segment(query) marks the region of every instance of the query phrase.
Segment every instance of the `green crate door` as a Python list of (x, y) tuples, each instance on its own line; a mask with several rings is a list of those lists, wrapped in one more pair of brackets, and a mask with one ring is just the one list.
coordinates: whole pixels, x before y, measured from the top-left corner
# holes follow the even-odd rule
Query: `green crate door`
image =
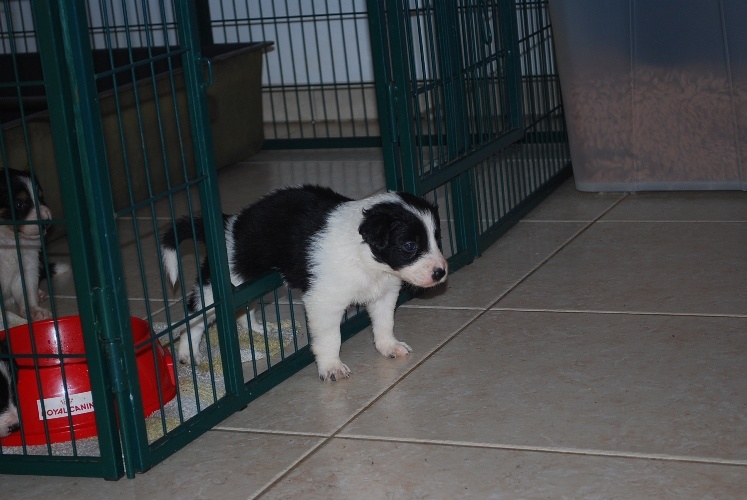
[[(68, 229), (76, 288), (83, 327), (99, 436), (101, 459), (71, 465), (63, 471), (52, 462), (49, 473), (76, 475), (98, 475), (112, 479), (146, 470), (158, 460), (150, 450), (144, 419), (133, 344), (111, 185), (91, 52), (84, 0), (51, 1), (36, 0), (34, 6), (52, 125)], [(219, 331), (224, 338), (235, 339), (234, 307), (225, 244), (205, 92), (205, 73), (209, 74), (209, 62), (201, 58), (194, 3), (190, 0), (177, 0), (174, 5), (180, 44), (184, 50), (183, 63), (196, 168), (202, 176), (200, 191), (207, 244)], [(226, 391), (236, 393), (241, 382), (238, 348), (234, 342), (222, 341)]]
[(478, 236), (474, 218), (474, 203), (469, 169), (523, 138), (516, 10), (512, 0), (461, 0), (453, 2), (388, 0), (384, 2), (369, 0), (369, 17), (387, 180), (390, 189), (402, 189), (422, 196), (449, 182), (454, 201), (457, 237), (460, 253), (451, 258), (464, 263), (477, 254)]

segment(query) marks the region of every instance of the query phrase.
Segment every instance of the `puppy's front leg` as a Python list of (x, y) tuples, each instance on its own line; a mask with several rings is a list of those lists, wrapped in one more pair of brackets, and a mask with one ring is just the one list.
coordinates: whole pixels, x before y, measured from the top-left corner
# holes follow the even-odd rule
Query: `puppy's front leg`
[[(11, 294), (19, 309), (19, 316), (26, 317), (26, 306), (27, 304), (31, 322), (52, 318), (51, 311), (43, 307), (39, 306), (40, 295), (38, 286), (39, 282), (39, 262), (36, 260), (23, 255), (23, 284), (20, 273), (11, 286)], [(24, 285), (28, 293), (24, 294)]]
[(340, 324), (346, 306), (341, 306), (332, 302), (318, 299), (312, 295), (302, 298), (306, 309), (309, 324), (311, 340), (311, 349), (315, 357), (320, 379), (324, 381), (328, 379), (334, 381), (351, 376), (351, 370), (340, 360), (340, 351), (341, 341)]
[(383, 356), (393, 358), (405, 356), (412, 352), (412, 348), (407, 344), (396, 339), (393, 332), (394, 324), (394, 314), (396, 303), (399, 293), (399, 286), (389, 290), (383, 295), (377, 299), (367, 304), (366, 307), (372, 322), (375, 347)]

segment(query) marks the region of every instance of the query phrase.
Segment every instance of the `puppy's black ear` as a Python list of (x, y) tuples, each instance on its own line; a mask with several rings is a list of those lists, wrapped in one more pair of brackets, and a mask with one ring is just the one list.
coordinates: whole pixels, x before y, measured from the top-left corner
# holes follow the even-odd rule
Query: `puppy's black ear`
[(365, 242), (374, 250), (381, 250), (387, 246), (390, 232), (393, 226), (394, 220), (387, 204), (379, 204), (363, 211), (363, 219), (359, 227), (359, 232)]

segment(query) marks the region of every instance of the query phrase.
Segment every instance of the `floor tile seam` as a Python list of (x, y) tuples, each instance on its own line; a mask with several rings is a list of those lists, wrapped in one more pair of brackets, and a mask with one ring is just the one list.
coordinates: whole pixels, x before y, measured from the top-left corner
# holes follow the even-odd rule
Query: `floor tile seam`
[(594, 222), (594, 219), (588, 218), (582, 219), (523, 219), (519, 221), (519, 224), (523, 224), (556, 223), (561, 223), (568, 224), (572, 223), (581, 224), (590, 223)]
[(593, 220), (587, 223), (579, 222), (584, 225), (558, 246), (547, 256), (538, 263), (523, 276), (510, 286), (491, 303), (487, 306), (486, 310), (490, 310), (514, 290), (536, 273), (551, 260), (580, 236), (591, 228), (597, 222), (626, 199), (628, 196), (627, 194), (613, 203)]
[(505, 307), (497, 307), (491, 307), (490, 311), (515, 312), (543, 312), (565, 314), (588, 314), (611, 315), (634, 316), (659, 316), (705, 318), (747, 319), (747, 314), (730, 313), (715, 313), (693, 312), (684, 313), (672, 312), (648, 311), (630, 311), (608, 310), (598, 310), (539, 308)]
[(735, 459), (690, 455), (680, 455), (661, 453), (617, 451), (612, 450), (566, 447), (557, 447), (495, 443), (465, 441), (393, 437), (356, 434), (340, 434), (333, 437), (339, 439), (345, 439), (357, 441), (368, 441), (441, 446), (501, 450), (588, 456), (612, 458), (621, 458), (693, 463), (722, 465), (747, 467), (747, 459)]
[(311, 158), (313, 159), (293, 159), (271, 160), (250, 160), (237, 162), (237, 164), (246, 166), (255, 165), (284, 164), (295, 164), (324, 163), (325, 166), (334, 166), (334, 164), (347, 165), (358, 163), (363, 164), (379, 163), (383, 165), (384, 161), (380, 159), (359, 159), (341, 160), (337, 159), (329, 160), (320, 158), (318, 159)]
[(712, 224), (716, 223), (725, 224), (746, 224), (747, 220), (741, 220), (705, 219), (680, 220), (662, 219), (605, 219), (597, 221), (604, 224), (609, 223), (626, 223), (663, 224)]
[(455, 332), (438, 344), (420, 360), (400, 375), (394, 381), (365, 403), (349, 417), (325, 436), (321, 442), (306, 453), (290, 467), (287, 468), (276, 476), (262, 487), (254, 498), (260, 497), (267, 492), (295, 467), (300, 464), (336, 437), (352, 422), (390, 392), (395, 387), (411, 373), (419, 367), (460, 333), (466, 329), (488, 311), (486, 310), (479, 310), (475, 316), (456, 328)]
[(429, 305), (413, 304), (405, 303), (398, 307), (398, 309), (410, 309), (433, 310), (456, 311), (483, 311), (487, 309), (485, 307), (477, 306), (456, 306), (434, 305)]
[(254, 499), (259, 498), (270, 491), (277, 483), (321, 448), (326, 445), (329, 439), (323, 439), (312, 446), (307, 450), (303, 454), (281, 470), (276, 473), (273, 477), (266, 482), (248, 497), (248, 499)]
[(296, 431), (243, 427), (239, 427), (218, 425), (210, 429), (210, 431), (217, 431), (233, 433), (250, 434), (262, 434), (286, 436), (305, 437), (314, 437), (324, 439), (332, 437), (333, 436), (329, 433)]
[[(603, 223), (647, 223), (678, 224), (688, 223), (692, 224), (697, 223), (710, 224), (714, 223), (735, 224), (742, 224), (747, 223), (747, 220), (708, 219), (690, 219), (684, 220), (662, 219), (603, 219), (596, 222)], [(544, 223), (585, 223), (594, 222), (592, 219), (528, 219), (519, 221), (522, 223), (529, 223), (533, 224)]]

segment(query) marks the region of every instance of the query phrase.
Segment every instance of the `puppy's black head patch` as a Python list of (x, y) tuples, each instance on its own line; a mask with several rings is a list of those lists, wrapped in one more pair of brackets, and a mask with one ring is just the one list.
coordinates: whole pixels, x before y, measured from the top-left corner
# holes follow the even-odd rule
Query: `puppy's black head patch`
[(383, 202), (375, 205), (363, 212), (363, 220), (359, 226), (359, 230), (364, 242), (368, 244), (375, 260), (385, 264), (395, 270), (401, 269), (413, 263), (429, 250), (429, 239), (428, 230), (421, 217), (396, 202)]
[[(35, 211), (34, 197), (38, 195), (38, 200), (41, 206), (45, 204), (41, 188), (36, 183), (36, 193), (29, 190), (32, 188), (32, 177), (26, 172), (11, 168), (4, 170), (0, 169), (0, 217), (5, 220), (11, 220), (14, 213), (16, 220), (25, 220), (31, 216)], [(5, 176), (6, 171), (10, 182), (7, 185)]]

